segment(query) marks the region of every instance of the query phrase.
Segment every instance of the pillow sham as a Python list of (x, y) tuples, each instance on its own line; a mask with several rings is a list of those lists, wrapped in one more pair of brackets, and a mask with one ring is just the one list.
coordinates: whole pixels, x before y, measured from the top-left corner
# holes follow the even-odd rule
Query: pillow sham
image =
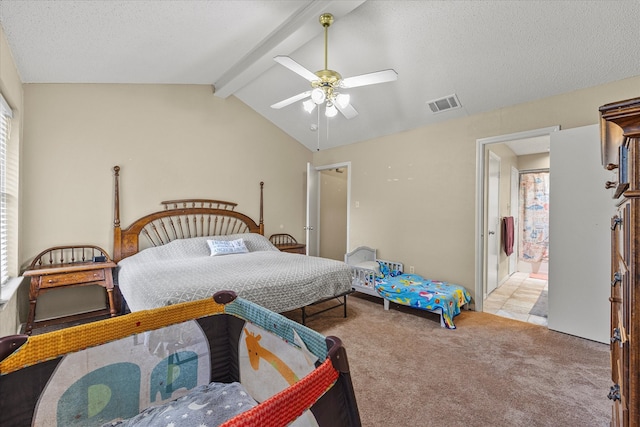
[(242, 238), (234, 240), (207, 240), (207, 242), (211, 252), (210, 256), (215, 256), (231, 254), (245, 253), (249, 252)]
[(279, 251), (266, 237), (257, 233), (238, 233), (234, 234), (213, 236), (208, 236), (208, 240), (228, 241), (233, 240), (242, 239), (249, 252), (264, 251)]

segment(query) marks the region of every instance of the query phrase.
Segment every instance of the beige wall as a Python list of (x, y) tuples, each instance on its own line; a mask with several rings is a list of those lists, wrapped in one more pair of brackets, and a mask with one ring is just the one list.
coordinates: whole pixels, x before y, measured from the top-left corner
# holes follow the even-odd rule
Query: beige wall
[(533, 154), (521, 156), (518, 157), (518, 163), (517, 168), (521, 171), (541, 169), (549, 169), (550, 165), (550, 157), (549, 153), (540, 153), (536, 154)]
[[(417, 273), (436, 279), (445, 280), (465, 285), (475, 297), (475, 267), (476, 140), (480, 139), (557, 125), (564, 129), (599, 123), (598, 108), (605, 103), (640, 96), (640, 76), (633, 78), (481, 114), (432, 125), (343, 147), (314, 152), (314, 166), (351, 161), (352, 169), (350, 240), (350, 250), (361, 245), (377, 248), (379, 258), (402, 261), (406, 269), (413, 264)], [(354, 208), (357, 200), (360, 207)]]
[[(25, 84), (25, 114), (23, 169), (23, 223), (21, 259), (25, 264), (41, 250), (54, 245), (89, 243), (99, 245), (112, 254), (113, 194), (112, 166), (121, 166), (121, 220), (124, 227), (137, 218), (161, 208), (160, 201), (190, 197), (211, 198), (238, 202), (236, 210), (247, 214), (257, 221), (259, 217), (259, 182), (264, 180), (264, 206), (265, 235), (284, 231), (304, 242), (303, 235), (306, 163), (312, 160), (312, 152), (268, 122), (236, 98), (221, 99), (214, 96), (210, 86), (155, 85)], [(53, 302), (56, 291), (43, 296), (39, 317), (47, 317), (53, 308), (71, 298), (70, 307), (80, 307), (72, 297)], [(99, 292), (93, 300), (82, 296), (82, 307), (87, 308), (103, 303)]]
[(268, 122), (235, 98), (219, 99), (213, 95), (209, 86), (167, 85), (141, 85), (27, 84), (25, 88), (26, 125), (24, 139), (24, 223), (22, 259), (27, 260), (45, 247), (67, 243), (95, 243), (111, 252), (113, 213), (113, 165), (121, 166), (121, 219), (124, 227), (137, 218), (160, 208), (159, 201), (189, 197), (214, 198), (238, 202), (237, 210), (246, 213), (257, 220), (259, 216), (259, 182), (264, 180), (266, 234), (285, 231), (300, 239), (304, 216), (303, 190), (302, 186), (307, 161), (311, 159), (311, 152)]

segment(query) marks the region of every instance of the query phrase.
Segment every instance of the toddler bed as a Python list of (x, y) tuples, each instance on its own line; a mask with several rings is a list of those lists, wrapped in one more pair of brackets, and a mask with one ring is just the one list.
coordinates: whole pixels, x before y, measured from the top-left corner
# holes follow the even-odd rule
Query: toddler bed
[(324, 337), (317, 332), (226, 291), (220, 291), (211, 298), (143, 311), (34, 336), (18, 335), (0, 338), (0, 425), (13, 426), (171, 426), (310, 426), (361, 426), (345, 350), (337, 337)]
[(472, 300), (469, 292), (462, 286), (446, 282), (427, 279), (415, 274), (404, 274), (402, 263), (376, 259), (376, 249), (363, 246), (345, 255), (345, 262), (349, 265), (352, 272), (352, 285), (354, 290), (368, 294), (384, 298), (384, 309), (389, 310), (389, 301), (404, 305), (439, 314), (441, 326), (450, 329), (456, 329), (453, 318), (460, 314), (461, 308)]
[[(377, 259), (376, 254), (376, 250), (365, 246), (361, 246), (346, 254), (345, 255), (345, 263), (349, 265), (352, 279), (352, 286), (354, 290), (363, 293), (374, 296), (380, 296), (374, 287), (376, 276), (381, 275), (381, 265), (393, 275), (401, 274), (403, 270), (403, 263)], [(388, 302), (385, 301), (385, 309), (388, 309)]]

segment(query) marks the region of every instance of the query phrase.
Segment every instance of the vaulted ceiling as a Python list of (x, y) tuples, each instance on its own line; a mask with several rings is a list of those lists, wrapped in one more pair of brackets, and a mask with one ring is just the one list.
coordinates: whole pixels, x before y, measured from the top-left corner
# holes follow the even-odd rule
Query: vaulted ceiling
[[(329, 148), (405, 131), (437, 122), (475, 114), (639, 75), (640, 71), (640, 0), (606, 1), (374, 1), (197, 1), (193, 0), (133, 1), (82, 1), (0, 0), (0, 19), (23, 83), (144, 83), (213, 85), (217, 97), (235, 96), (311, 150)], [(306, 113), (299, 101), (277, 111), (269, 106), (293, 95), (310, 90), (310, 82), (272, 60), (277, 55), (285, 55), (313, 72), (324, 69), (324, 32), (317, 18), (327, 11), (336, 17), (328, 36), (328, 67), (347, 77), (392, 68), (398, 73), (398, 81), (349, 89), (351, 104), (359, 114), (351, 119)], [(433, 114), (426, 102), (455, 94), (462, 107)]]

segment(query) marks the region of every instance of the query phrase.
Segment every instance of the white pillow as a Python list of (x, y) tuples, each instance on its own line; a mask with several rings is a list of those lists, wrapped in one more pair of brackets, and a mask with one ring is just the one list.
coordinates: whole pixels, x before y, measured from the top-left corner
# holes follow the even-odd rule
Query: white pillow
[(361, 262), (354, 265), (356, 267), (362, 268), (370, 270), (375, 270), (376, 274), (380, 273), (380, 265), (375, 261), (363, 261), (365, 262)]
[(211, 251), (211, 256), (214, 256), (230, 254), (246, 253), (249, 252), (242, 238), (234, 240), (227, 241), (221, 240), (207, 240), (207, 242)]

